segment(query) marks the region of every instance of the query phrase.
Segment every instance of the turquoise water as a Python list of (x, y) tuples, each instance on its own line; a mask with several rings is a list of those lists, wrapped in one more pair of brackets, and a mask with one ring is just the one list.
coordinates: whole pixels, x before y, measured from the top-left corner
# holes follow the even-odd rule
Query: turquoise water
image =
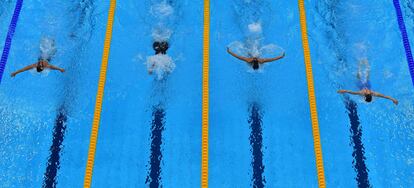
[[(413, 99), (411, 82), (400, 32), (398, 26), (394, 7), (391, 1), (382, 1), (375, 3), (356, 1), (325, 1), (321, 2), (311, 1), (307, 5), (310, 35), (310, 43), (315, 74), (315, 83), (319, 114), (320, 125), (327, 185), (331, 187), (348, 187), (355, 186), (355, 177), (364, 170), (352, 165), (358, 163), (353, 153), (356, 149), (352, 145), (350, 129), (350, 124), (342, 98), (335, 91), (339, 89), (347, 89), (356, 90), (355, 79), (359, 59), (366, 58), (371, 64), (371, 82), (373, 90), (395, 97), (400, 101), (398, 106), (393, 105), (391, 101), (377, 99), (371, 104), (367, 104), (357, 97), (350, 98), (357, 103), (362, 143), (365, 149), (364, 153), (368, 185), (375, 187), (412, 187), (414, 183), (412, 178), (414, 174), (413, 158), (414, 154), (412, 147), (414, 140), (413, 117)], [(410, 36), (412, 36), (412, 17), (406, 16)], [(401, 1), (404, 9), (407, 2)]]
[[(243, 0), (211, 1), (209, 179), (209, 187), (318, 187), (299, 19), (298, 4), (293, 1)], [(203, 2), (184, 0), (155, 0), (139, 1), (125, 0), (117, 2), (105, 92), (93, 174), (92, 187), (199, 187), (201, 179), (201, 107)], [(365, 2), (355, 1), (323, 1), (309, 0), (305, 2), (321, 137), (327, 187), (414, 187), (414, 156), (413, 89), (392, 1)], [(13, 42), (0, 91), (0, 187), (82, 187), (84, 176), (109, 4), (90, 0), (73, 0), (62, 2), (47, 0), (25, 0)], [(355, 84), (358, 61), (364, 58), (370, 62), (372, 89), (399, 99), (398, 107), (388, 100), (375, 99), (371, 105), (356, 96), (344, 97), (335, 92), (339, 89), (358, 89)], [(14, 78), (10, 77), (11, 72), (35, 62), (42, 53), (50, 55), (56, 50), (51, 63), (66, 69), (66, 73), (52, 72), (38, 74), (32, 71), (19, 74)], [(285, 52), (286, 57), (276, 62), (265, 64), (258, 72), (226, 53), (226, 47), (243, 55), (253, 54), (271, 58)], [(5, 38), (16, 0), (0, 1), (0, 40)], [(414, 4), (409, 1), (401, 1), (411, 45), (414, 39)], [(169, 47), (166, 55), (155, 55), (152, 44), (156, 41), (168, 41)], [(152, 76), (147, 73), (154, 63)]]

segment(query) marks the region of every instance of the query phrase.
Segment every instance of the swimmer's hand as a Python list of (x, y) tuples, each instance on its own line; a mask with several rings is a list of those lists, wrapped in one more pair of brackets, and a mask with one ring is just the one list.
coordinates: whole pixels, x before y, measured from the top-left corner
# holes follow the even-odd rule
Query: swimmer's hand
[(58, 70), (62, 73), (66, 71), (63, 69)]
[(284, 51), (281, 57), (283, 57), (281, 58), (285, 57), (285, 53)]
[(15, 77), (17, 73), (15, 72), (11, 74), (11, 77)]
[(394, 99), (392, 100), (395, 105), (398, 105), (398, 100)]
[(342, 93), (340, 94), (345, 93), (346, 93), (346, 90), (338, 90), (337, 93)]

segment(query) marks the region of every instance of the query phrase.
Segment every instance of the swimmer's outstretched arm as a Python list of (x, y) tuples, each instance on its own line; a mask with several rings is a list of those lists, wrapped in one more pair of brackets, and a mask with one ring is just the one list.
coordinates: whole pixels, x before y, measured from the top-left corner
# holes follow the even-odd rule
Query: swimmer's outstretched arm
[(285, 52), (283, 52), (283, 54), (277, 57), (273, 58), (269, 58), (259, 59), (259, 63), (265, 63), (275, 61), (283, 58), (284, 56), (285, 58)]
[(33, 68), (37, 66), (37, 64), (34, 64), (27, 66), (19, 70), (12, 73), (11, 76), (12, 77), (13, 77), (20, 73), (24, 72)]
[(47, 67), (53, 70), (58, 70), (63, 73), (65, 70), (63, 69), (50, 64), (48, 64)]
[(398, 105), (398, 100), (395, 99), (389, 96), (384, 95), (380, 93), (375, 92), (374, 91), (372, 95), (374, 96), (383, 98), (388, 99), (392, 101), (393, 101), (394, 104)]
[(357, 92), (349, 90), (338, 90), (337, 92), (342, 94), (346, 93), (356, 95), (362, 95), (364, 94), (360, 91)]
[(248, 58), (246, 57), (240, 56), (230, 51), (230, 50), (227, 46), (227, 52), (231, 55), (243, 61), (248, 62), (248, 63), (252, 61), (252, 58)]

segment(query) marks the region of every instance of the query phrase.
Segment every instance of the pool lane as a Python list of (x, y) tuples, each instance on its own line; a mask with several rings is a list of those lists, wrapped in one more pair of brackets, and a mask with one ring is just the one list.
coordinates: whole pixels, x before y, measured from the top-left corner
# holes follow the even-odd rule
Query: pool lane
[[(174, 13), (178, 14), (177, 22), (168, 22), (173, 34), (169, 41), (170, 47), (167, 53), (174, 61), (176, 68), (165, 81), (157, 81), (157, 75), (149, 75), (145, 63), (149, 57), (154, 55), (152, 30), (156, 25), (149, 12), (151, 4), (162, 1), (148, 1), (144, 3), (130, 0), (118, 2), (115, 18), (112, 44), (108, 70), (108, 77), (103, 104), (102, 117), (93, 176), (92, 187), (113, 186), (119, 186), (123, 187), (134, 186), (141, 187), (148, 186), (152, 183), (166, 187), (178, 185), (182, 187), (200, 187), (201, 135), (201, 82), (202, 42), (200, 37), (202, 33), (202, 4), (186, 1), (173, 5)], [(154, 107), (161, 103), (164, 116), (161, 121), (155, 110)], [(163, 129), (152, 129), (154, 121), (162, 123)], [(161, 160), (157, 161), (156, 157), (162, 155)]]
[[(255, 185), (273, 187), (318, 187), (316, 171), (312, 132), (310, 118), (308, 97), (301, 36), (300, 32), (298, 3), (279, 1), (261, 1), (262, 4), (255, 4), (248, 6), (243, 6), (243, 1), (231, 1), (219, 2), (213, 1), (211, 5), (211, 24), (210, 107), (210, 123), (209, 186), (214, 187), (246, 187)], [(286, 58), (266, 65), (259, 73), (251, 71), (248, 66), (226, 53), (226, 46), (235, 41), (244, 41), (250, 20), (248, 16), (238, 15), (237, 12), (246, 13), (259, 15), (264, 38), (260, 42), (264, 45), (271, 43), (282, 47), (286, 52)], [(260, 174), (261, 167), (255, 168), (254, 161), (261, 161), (254, 156), (260, 156), (261, 152), (253, 152), (249, 137), (257, 134), (250, 129), (251, 124), (249, 120), (252, 113), (250, 108), (252, 104), (259, 104), (262, 124), (262, 159), (263, 171), (262, 175), (256, 178), (255, 174)], [(256, 30), (258, 24), (253, 24), (251, 29)]]
[[(94, 82), (95, 73), (94, 69), (95, 63), (86, 63), (101, 56), (100, 52), (95, 54), (90, 46), (82, 44), (83, 37), (76, 37), (72, 32), (73, 20), (67, 18), (75, 18), (78, 11), (72, 9), (77, 3), (57, 3), (50, 1), (46, 1), (39, 3), (33, 3), (29, 0), (23, 7), (19, 20), (20, 25), (15, 34), (14, 41), (19, 45), (14, 45), (10, 52), (9, 63), (6, 69), (7, 78), (4, 77), (1, 93), (2, 109), (1, 127), (2, 147), (0, 152), (7, 163), (2, 163), (3, 174), (0, 180), (5, 187), (40, 187), (44, 184), (55, 183), (59, 186), (77, 187), (82, 184), (88, 139), (87, 135), (90, 131), (84, 123), (90, 113), (88, 99), (95, 95), (91, 92), (90, 82)], [(66, 73), (51, 72), (47, 75), (39, 75), (29, 72), (21, 73), (11, 80), (9, 73), (36, 61), (39, 55), (39, 42), (42, 37), (50, 37), (56, 40), (57, 54), (53, 59), (52, 63), (66, 69)], [(65, 115), (59, 116), (59, 110), (63, 104), (65, 108), (67, 125), (60, 123)], [(92, 43), (99, 47), (101, 36)], [(77, 27), (80, 32), (83, 27)], [(84, 60), (85, 55), (88, 60)]]
[[(59, 161), (60, 165), (57, 169), (57, 174), (55, 180), (58, 186), (81, 187), (83, 182), (89, 142), (90, 130), (94, 106), (94, 101), (89, 99), (96, 97), (96, 88), (90, 85), (96, 85), (99, 72), (99, 66), (102, 55), (102, 48), (104, 39), (105, 27), (95, 27), (106, 23), (106, 14), (96, 15), (95, 11), (101, 11), (108, 8), (106, 4), (95, 5), (94, 0), (87, 0), (80, 2), (73, 2), (64, 7), (63, 11), (67, 13), (67, 21), (65, 25), (65, 34), (68, 38), (66, 45), (67, 51), (67, 61), (71, 63), (65, 65), (67, 77), (65, 77), (61, 80), (61, 84), (63, 91), (59, 98), (58, 107), (56, 111), (55, 124), (55, 131), (60, 126), (65, 126), (64, 134), (59, 134), (64, 137), (59, 154)], [(50, 136), (49, 141), (52, 147), (54, 142), (57, 138)], [(55, 152), (50, 152), (49, 157), (56, 156)], [(45, 173), (45, 180), (48, 173), (49, 162)], [(63, 125), (61, 120), (65, 120)], [(52, 164), (54, 168), (57, 166)]]
[[(40, 81), (40, 77), (36, 77), (27, 72), (17, 76), (13, 79), (10, 78), (10, 73), (36, 60), (38, 55), (40, 36), (41, 31), (27, 28), (35, 24), (39, 24), (42, 20), (48, 20), (45, 12), (38, 12), (44, 8), (40, 3), (35, 5), (23, 6), (19, 20), (19, 26), (13, 38), (13, 43), (17, 45), (12, 46), (2, 85), (1, 96), (2, 105), (1, 132), (2, 143), (1, 152), (3, 161), (1, 165), (3, 172), (0, 180), (3, 186), (14, 187), (40, 187), (42, 183), (50, 146), (50, 137), (53, 128), (55, 112), (53, 108), (57, 102), (56, 96), (60, 92), (55, 80), (57, 77), (52, 74), (46, 79)], [(37, 15), (37, 20), (32, 16), (28, 15)], [(49, 25), (44, 27), (52, 28)], [(58, 56), (56, 59), (61, 60)], [(44, 96), (41, 98), (36, 96)]]
[[(395, 11), (392, 2), (379, 2), (375, 4), (357, 1), (339, 2), (328, 2), (310, 1), (306, 9), (312, 16), (307, 20), (311, 23), (310, 32), (312, 57), (314, 62), (316, 92), (319, 108), (322, 143), (324, 147), (324, 160), (326, 165), (327, 187), (379, 186), (392, 187), (410, 187), (413, 183), (410, 178), (413, 167), (409, 162), (414, 154), (408, 145), (413, 144), (412, 134), (414, 130), (410, 127), (412, 123), (408, 114), (412, 113), (412, 93), (409, 89), (410, 84), (410, 77), (398, 27), (395, 17)], [(398, 98), (400, 103), (397, 107), (390, 101), (378, 99), (371, 104), (365, 104), (360, 98), (352, 96), (351, 98), (355, 103), (355, 107), (335, 92), (339, 89), (346, 89), (357, 90), (355, 83), (359, 58), (367, 58), (371, 65), (371, 81), (373, 90)]]

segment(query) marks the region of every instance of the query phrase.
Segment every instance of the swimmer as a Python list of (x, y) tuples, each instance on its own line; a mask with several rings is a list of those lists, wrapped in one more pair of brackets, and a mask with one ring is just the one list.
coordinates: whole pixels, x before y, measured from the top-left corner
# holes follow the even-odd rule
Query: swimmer
[(251, 65), (253, 66), (251, 67), (255, 70), (259, 69), (259, 65), (269, 62), (275, 61), (281, 59), (285, 56), (285, 53), (284, 53), (280, 56), (273, 58), (266, 58), (250, 57), (246, 57), (240, 56), (230, 51), (230, 50), (227, 46), (227, 52), (231, 55), (241, 60), (246, 62)]
[(31, 69), (36, 68), (37, 73), (38, 72), (41, 72), (46, 69), (57, 70), (58, 70), (63, 73), (65, 70), (61, 68), (54, 66), (50, 64), (49, 63), (50, 60), (46, 60), (46, 59), (39, 58), (38, 62), (34, 64), (27, 66), (17, 71), (12, 73), (11, 76), (12, 77), (16, 76), (18, 74)]
[(169, 47), (169, 46), (168, 42), (164, 41), (159, 42), (157, 41), (153, 43), (153, 48), (155, 52), (156, 56), (158, 54), (163, 54), (165, 55)]
[[(369, 103), (370, 102), (371, 102), (373, 97), (378, 97), (388, 99), (392, 101), (395, 105), (398, 105), (398, 101), (390, 96), (386, 96), (380, 93), (375, 92), (371, 90), (371, 85), (369, 79), (369, 65), (367, 60), (361, 60), (359, 64), (359, 66), (357, 76), (358, 82), (357, 84), (360, 90), (360, 91), (340, 90), (336, 91), (339, 93), (344, 94), (342, 93), (347, 93), (349, 94), (363, 96), (365, 101)], [(361, 71), (362, 67), (366, 67), (365, 68), (364, 72)]]
[[(167, 49), (168, 51), (169, 46), (168, 42), (164, 41), (158, 42), (160, 41), (155, 41), (153, 44), (153, 48), (155, 52), (155, 55), (162, 54), (162, 55), (166, 55)], [(149, 66), (148, 70), (148, 74), (152, 74), (154, 69), (156, 65), (154, 61), (152, 64), (152, 65)]]

